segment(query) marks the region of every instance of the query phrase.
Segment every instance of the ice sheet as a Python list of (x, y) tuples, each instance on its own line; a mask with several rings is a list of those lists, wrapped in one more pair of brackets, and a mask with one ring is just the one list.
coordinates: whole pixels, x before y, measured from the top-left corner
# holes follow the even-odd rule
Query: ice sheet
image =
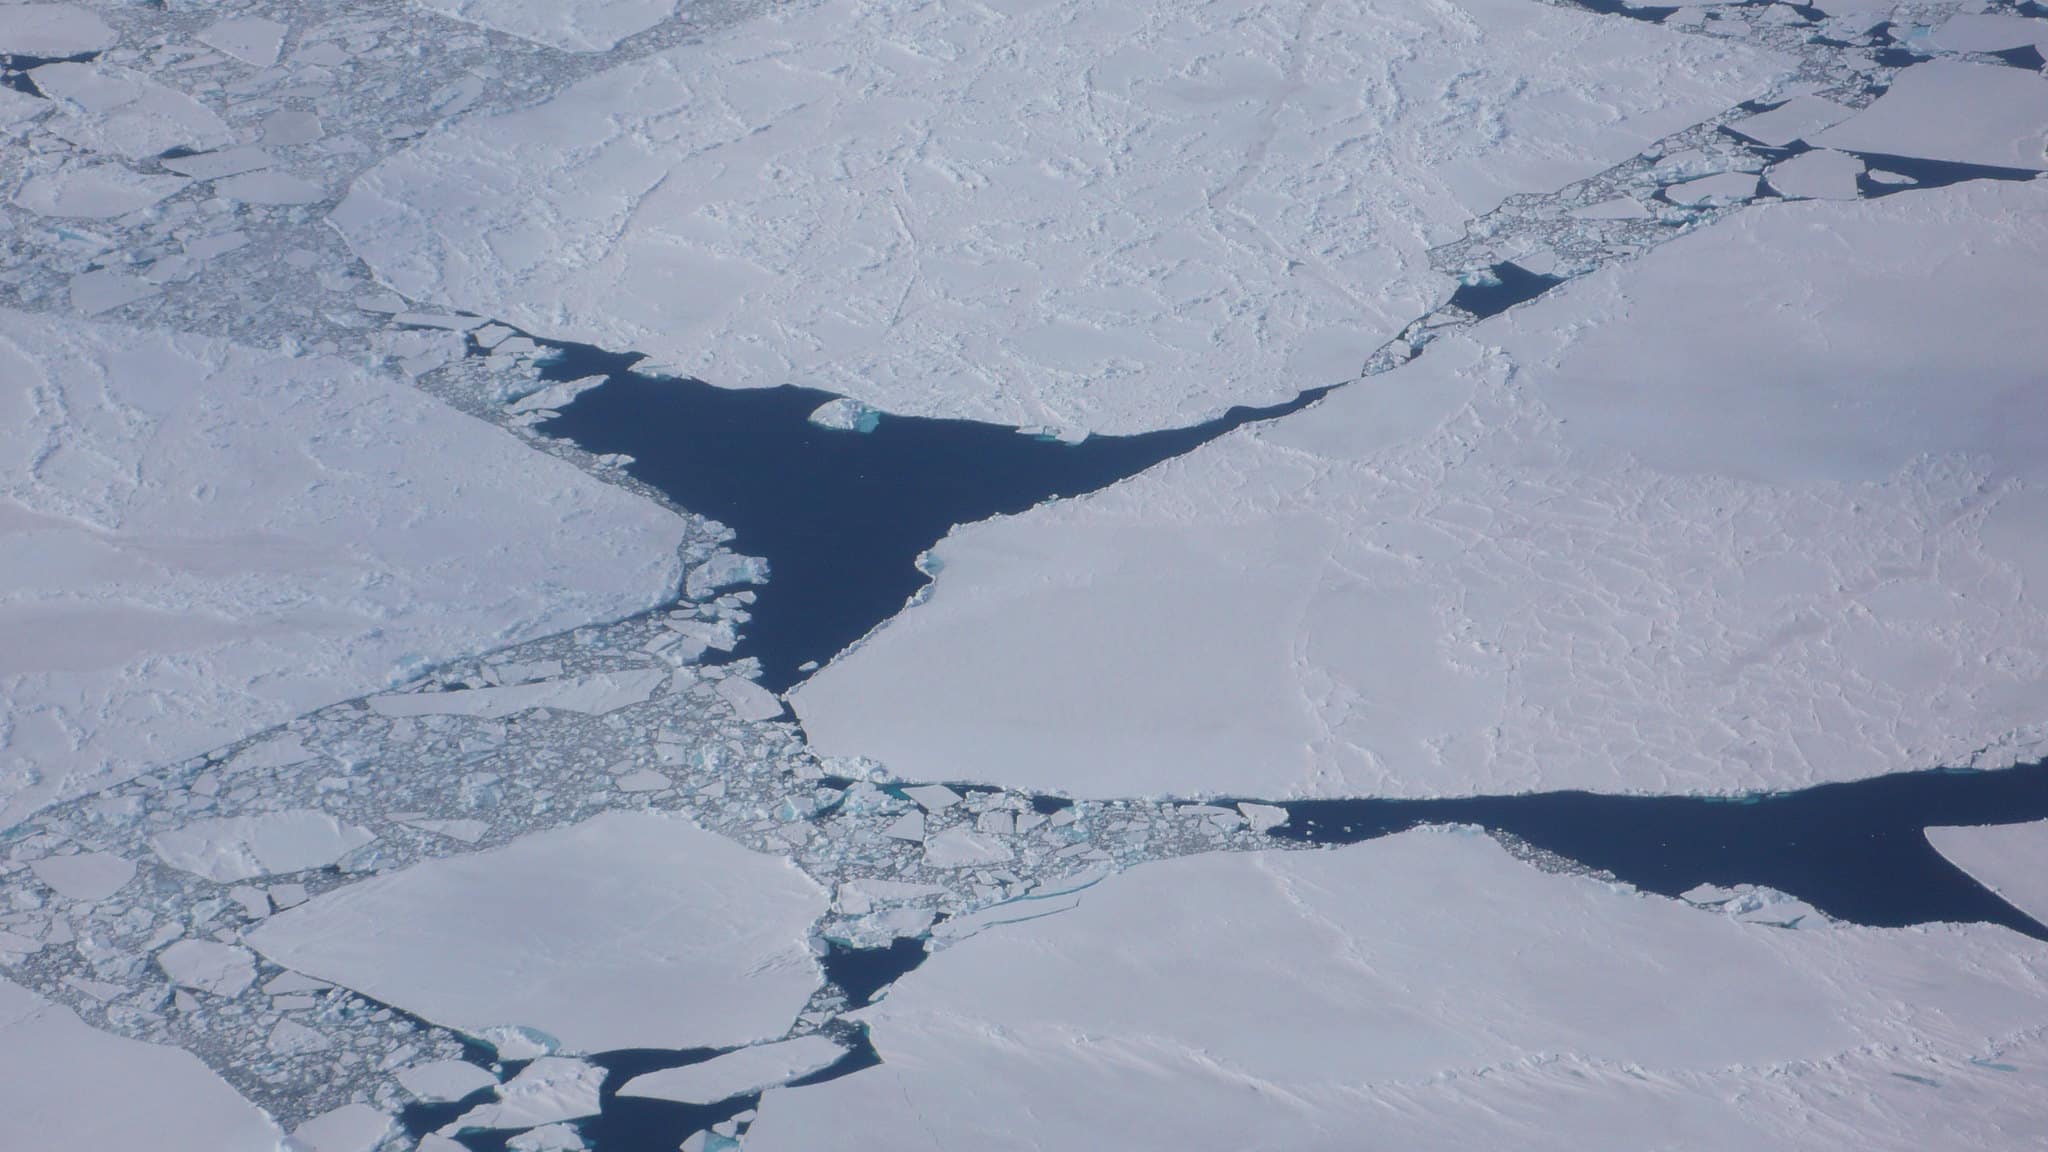
[(2031, 391), (2048, 341), (2027, 303), (2048, 249), (2039, 184), (1992, 184), (1847, 205), (1813, 202), (1753, 211), (1598, 274), (1252, 435), (1234, 435), (1100, 494), (957, 530), (939, 545), (932, 593), (790, 695), (814, 745), (826, 754), (871, 756), (909, 779), (976, 779), (1081, 795), (1421, 795), (1559, 789), (1708, 792), (1782, 788), (1939, 765), (2004, 763), (2040, 746), (2039, 686), (2048, 670), (2042, 455), (2048, 416)]
[(1424, 262), (1424, 250), (1514, 190), (1542, 190), (1598, 171), (1765, 86), (1781, 65), (1767, 54), (1632, 22), (1513, 0), (1468, 0), (1463, 5), (1257, 0), (1120, 4), (874, 5), (832, 0), (790, 7), (583, 82), (535, 109), (463, 121), (358, 179), (332, 220), (381, 278), (410, 297), (487, 314), (539, 333), (648, 352), (664, 367), (728, 386), (820, 385), (887, 411), (963, 416), (1064, 430), (1121, 431), (1193, 423), (1236, 403), (1269, 403), (1353, 375), (1380, 343), (1449, 290)]
[(246, 937), (265, 957), (474, 1034), (501, 1024), (535, 1029), (575, 1051), (731, 1045), (780, 1036), (820, 980), (806, 945), (806, 930), (827, 905), (826, 894), (785, 860), (755, 854), (683, 820), (648, 813), (610, 813), (571, 827), (529, 836), (501, 849), (424, 863), (334, 891), (270, 919)]

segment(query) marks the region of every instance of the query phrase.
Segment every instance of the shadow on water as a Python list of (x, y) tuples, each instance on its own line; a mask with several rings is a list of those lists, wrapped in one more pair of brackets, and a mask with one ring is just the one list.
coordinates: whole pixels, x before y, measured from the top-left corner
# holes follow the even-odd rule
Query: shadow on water
[(823, 663), (893, 614), (928, 580), (915, 559), (956, 525), (1026, 510), (1043, 501), (1096, 491), (1244, 425), (1301, 410), (1330, 389), (1312, 389), (1284, 405), (1236, 409), (1199, 426), (1126, 436), (1095, 436), (1074, 444), (1022, 434), (1012, 428), (963, 420), (885, 416), (866, 433), (812, 425), (808, 415), (837, 395), (807, 388), (724, 389), (694, 380), (650, 377), (630, 370), (641, 357), (580, 345), (547, 343), (559, 352), (544, 374), (557, 382), (604, 374), (607, 382), (580, 395), (537, 429), (597, 454), (622, 453), (635, 457), (628, 471), (684, 508), (716, 519), (735, 531), (734, 550), (768, 559), (771, 568), (735, 656), (760, 658), (763, 686), (779, 693), (801, 679), (805, 662)]
[(2048, 928), (2017, 910), (1948, 862), (1925, 840), (1924, 829), (1931, 826), (2005, 824), (2048, 818), (2048, 761), (2000, 771), (1940, 771), (1907, 773), (1742, 800), (1604, 795), (1569, 792), (1422, 801), (1341, 800), (1288, 803), (1289, 822), (1268, 833), (1281, 839), (1336, 844), (1366, 840), (1427, 823), (1472, 823), (1509, 834), (1652, 892), (1674, 897), (1700, 884), (1761, 884), (1795, 895), (1832, 917), (1867, 926), (1892, 927), (1943, 921), (1996, 923), (2047, 941)]

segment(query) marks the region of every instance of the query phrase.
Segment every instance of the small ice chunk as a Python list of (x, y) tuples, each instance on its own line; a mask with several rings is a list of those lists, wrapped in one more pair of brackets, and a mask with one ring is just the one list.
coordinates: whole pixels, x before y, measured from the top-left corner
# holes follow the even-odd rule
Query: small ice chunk
[(323, 1050), (333, 1046), (333, 1040), (324, 1034), (294, 1020), (287, 1018), (278, 1021), (266, 1038), (266, 1047), (276, 1055), (290, 1056)]
[(327, 196), (327, 190), (317, 183), (282, 172), (266, 170), (249, 172), (215, 181), (214, 189), (220, 196), (245, 203), (286, 206), (317, 203)]
[(825, 403), (813, 411), (807, 419), (815, 426), (832, 430), (870, 433), (879, 425), (880, 413), (870, 406), (852, 398), (842, 397)]
[(39, 880), (68, 899), (88, 901), (102, 900), (112, 895), (132, 879), (136, 871), (133, 862), (117, 855), (103, 852), (88, 852), (71, 855), (47, 857), (31, 862), (30, 867)]
[(603, 1068), (569, 1057), (546, 1056), (535, 1059), (509, 1082), (499, 1088), (497, 1100), (471, 1109), (443, 1132), (458, 1131), (465, 1128), (522, 1129), (595, 1115), (600, 1112), (599, 1091), (606, 1074)]
[(494, 1086), (498, 1082), (488, 1071), (474, 1064), (458, 1060), (443, 1060), (409, 1067), (396, 1074), (400, 1085), (421, 1101), (432, 1103), (445, 1103), (461, 1100), (478, 1091)]
[(1008, 861), (1014, 857), (1008, 844), (963, 825), (946, 829), (926, 840), (924, 861), (927, 866), (942, 868), (955, 868)]
[(333, 864), (350, 852), (376, 839), (373, 833), (360, 827), (344, 824), (330, 814), (314, 810), (287, 810), (251, 816), (201, 820), (154, 837), (150, 846), (169, 865), (225, 884), (266, 875), (292, 873)]
[[(311, 759), (313, 754), (306, 749), (300, 736), (296, 733), (287, 732), (247, 746), (234, 756), (231, 762), (233, 769), (270, 769), (289, 766)], [(204, 241), (197, 241), (187, 245), (187, 252), (195, 252)], [(231, 233), (241, 241), (233, 246), (240, 247), (247, 239), (239, 233)], [(223, 251), (232, 249), (213, 244), (208, 247)], [(219, 241), (219, 236), (207, 240)], [(209, 255), (218, 253), (210, 250)]]
[(1624, 196), (1586, 206), (1571, 212), (1572, 216), (1583, 219), (1646, 219), (1652, 214), (1636, 200)]
[(276, 147), (285, 147), (315, 142), (324, 137), (324, 131), (316, 114), (302, 109), (286, 108), (273, 113), (263, 121), (262, 143)]
[(1756, 174), (1741, 172), (1724, 172), (1673, 185), (1665, 189), (1665, 195), (1675, 203), (1685, 205), (1720, 205), (1742, 203), (1754, 197), (1758, 191), (1759, 179)]
[(1289, 818), (1288, 811), (1284, 807), (1247, 802), (1240, 802), (1237, 806), (1238, 811), (1244, 816), (1253, 832), (1262, 834), (1273, 828), (1286, 824)]
[(270, 915), (271, 905), (268, 896), (264, 890), (251, 885), (238, 885), (230, 889), (228, 894), (242, 909), (246, 915), (252, 919), (261, 919)]
[(117, 35), (96, 13), (71, 3), (31, 3), (27, 4), (0, 4), (0, 54), (50, 58), (67, 57), (101, 50), (115, 43)]
[(204, 939), (186, 939), (175, 942), (158, 954), (157, 963), (171, 981), (179, 986), (231, 998), (238, 995), (255, 982), (254, 957), (247, 949)]
[(1845, 153), (1827, 149), (1816, 149), (1792, 158), (1769, 169), (1765, 178), (1772, 188), (1787, 198), (1853, 200), (1861, 197), (1857, 177), (1865, 171), (1864, 161)]
[(925, 837), (925, 817), (922, 810), (913, 810), (902, 815), (883, 830), (884, 837), (909, 841), (922, 841)]
[(557, 1123), (532, 1129), (511, 1138), (505, 1145), (509, 1152), (585, 1152), (588, 1146), (575, 1128), (567, 1124)]
[(17, 206), (44, 216), (77, 219), (110, 219), (149, 207), (177, 193), (191, 182), (178, 176), (140, 174), (116, 163), (100, 164), (73, 164), (55, 172), (39, 174), (25, 181), (12, 199)]
[(236, 17), (220, 21), (199, 32), (197, 38), (202, 42), (253, 67), (268, 68), (277, 62), (287, 28), (277, 21), (261, 17)]
[(959, 793), (943, 785), (934, 784), (906, 787), (901, 790), (906, 796), (926, 810), (932, 812), (940, 812), (960, 802), (962, 798)]
[(722, 552), (689, 571), (686, 581), (686, 593), (692, 600), (704, 600), (719, 589), (740, 584), (763, 584), (769, 581), (769, 563), (765, 558), (746, 556), (728, 552)]
[(1816, 96), (1803, 95), (1794, 97), (1775, 108), (1727, 125), (1730, 129), (1769, 147), (1782, 147), (1841, 122), (1854, 114), (1854, 110)]
[(276, 162), (267, 152), (255, 147), (240, 147), (161, 160), (163, 167), (173, 172), (196, 179), (211, 180), (271, 167)]
[(643, 1074), (625, 1083), (618, 1095), (652, 1098), (688, 1104), (710, 1104), (791, 1080), (828, 1067), (843, 1056), (846, 1050), (823, 1035), (813, 1035), (747, 1048), (695, 1064)]
[(506, 407), (508, 411), (514, 413), (559, 409), (573, 402), (580, 394), (605, 382), (607, 377), (600, 375), (593, 375), (569, 381), (559, 381), (514, 401)]
[(641, 769), (615, 777), (614, 785), (622, 791), (629, 793), (641, 793), (661, 791), (672, 786), (673, 782), (669, 777), (653, 770)]
[(292, 1140), (308, 1152), (372, 1152), (391, 1128), (392, 1122), (389, 1116), (366, 1104), (351, 1103), (310, 1119), (293, 1130)]
[(715, 690), (733, 709), (740, 719), (747, 721), (763, 721), (777, 718), (783, 714), (784, 708), (779, 698), (755, 682), (736, 676), (731, 676), (719, 681)]

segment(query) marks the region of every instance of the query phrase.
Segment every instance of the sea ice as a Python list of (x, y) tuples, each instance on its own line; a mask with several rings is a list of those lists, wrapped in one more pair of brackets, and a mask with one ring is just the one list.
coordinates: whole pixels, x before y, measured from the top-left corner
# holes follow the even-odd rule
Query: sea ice
[(504, 686), (449, 691), (387, 694), (370, 697), (367, 702), (376, 713), (389, 716), (462, 715), (488, 719), (503, 718), (543, 707), (599, 716), (649, 699), (671, 674), (666, 669), (640, 669)]
[(451, 1132), (467, 1128), (500, 1129), (522, 1129), (595, 1115), (600, 1111), (600, 1090), (606, 1074), (603, 1068), (580, 1060), (545, 1055), (531, 1062), (498, 1090), (496, 1099), (467, 1111), (445, 1131)]
[(157, 835), (150, 845), (166, 864), (223, 884), (275, 874), (287, 874), (330, 865), (376, 838), (368, 829), (345, 824), (329, 813), (310, 810), (288, 810), (222, 819), (203, 819)]
[(0, 54), (47, 58), (57, 58), (95, 52), (112, 45), (117, 35), (95, 12), (75, 4), (37, 1), (0, 4)]
[(293, 1130), (292, 1143), (308, 1152), (373, 1152), (393, 1126), (391, 1117), (366, 1104), (352, 1103), (310, 1119)]
[(2029, 823), (1980, 827), (1930, 827), (1924, 832), (1929, 842), (1948, 860), (2038, 922), (2048, 926), (2048, 820)]
[(210, 940), (188, 939), (175, 942), (157, 955), (159, 966), (175, 985), (229, 998), (235, 997), (255, 982), (254, 956), (245, 948)]
[(1460, 3), (1261, 0), (875, 5), (832, 0), (782, 9), (582, 82), (536, 108), (457, 122), (359, 178), (331, 220), (383, 280), (410, 297), (496, 317), (534, 332), (649, 353), (663, 368), (729, 386), (818, 385), (886, 411), (971, 417), (1080, 433), (1192, 424), (1235, 403), (1267, 403), (1356, 375), (1372, 350), (1449, 291), (1424, 254), (1513, 191), (1546, 189), (1594, 173), (1770, 84), (1783, 62), (1753, 49), (1556, 6), (1497, 0)]
[(2011, 68), (1950, 61), (1933, 61), (1901, 71), (1885, 94), (1861, 113), (1811, 138), (1813, 144), (1838, 149), (2022, 169), (2048, 169), (2043, 140), (2048, 140), (2048, 79), (2038, 73)]
[(655, 1098), (690, 1104), (709, 1104), (790, 1080), (825, 1068), (845, 1055), (845, 1049), (825, 1036), (815, 1035), (742, 1049), (700, 1063), (643, 1074), (629, 1081), (619, 1090), (621, 1095)]
[(82, 852), (69, 855), (43, 857), (30, 863), (36, 878), (67, 899), (97, 902), (110, 896), (128, 883), (135, 874), (134, 862), (106, 852)]
[(145, 1148), (157, 1152), (277, 1152), (282, 1135), (269, 1119), (190, 1054), (176, 1049), (118, 1037), (84, 1024), (71, 1011), (44, 1001), (15, 985), (0, 980), (0, 1147), (38, 1152), (61, 1149), (70, 1152), (117, 1152)]
[(146, 208), (184, 189), (191, 181), (175, 175), (145, 175), (119, 164), (75, 162), (57, 170), (32, 176), (14, 193), (13, 204), (43, 216), (77, 219), (108, 219)]
[(53, 126), (54, 130), (90, 150), (133, 159), (152, 157), (172, 148), (211, 149), (233, 143), (233, 135), (217, 114), (199, 101), (131, 69), (99, 64), (59, 63), (40, 66), (30, 74), (38, 89), (64, 106), (67, 115)]
[[(285, 355), (203, 338), (126, 330), (0, 310), (0, 635), (0, 828), (45, 802), (226, 743), (314, 707), (409, 677), (425, 662), (640, 610), (670, 594), (681, 573), (675, 552), (687, 525), (681, 518), (553, 460), (393, 379), (329, 357)], [(124, 176), (145, 186), (181, 178)]]
[[(2048, 1081), (2048, 1054), (2034, 1037), (2048, 1021), (2048, 947), (1993, 926), (1782, 931), (1585, 877), (1540, 872), (1473, 831), (1420, 830), (1333, 852), (1204, 856), (1145, 866), (1093, 887), (1075, 910), (983, 933), (938, 953), (863, 1013), (882, 1065), (815, 1087), (769, 1090), (746, 1143), (750, 1150), (1116, 1147), (1129, 1150), (1247, 1147), (1564, 1150), (1675, 1145), (1711, 1152), (1790, 1146), (1813, 1149), (2030, 1148)], [(2012, 1072), (1972, 1062), (1988, 1055)]]
[(2030, 390), (2048, 343), (2027, 302), (2048, 252), (2048, 190), (2036, 183), (1983, 183), (1847, 205), (1815, 201), (1751, 211), (1583, 279), (1298, 414), (1212, 444), (1105, 492), (954, 530), (929, 595), (789, 694), (815, 748), (829, 756), (871, 756), (907, 779), (972, 779), (1071, 795), (1438, 795), (1554, 789), (1708, 792), (1785, 788), (1940, 765), (2000, 765), (2044, 748), (2038, 687), (2048, 672), (2048, 465), (2048, 413)]
[(805, 945), (807, 928), (827, 907), (826, 895), (785, 860), (757, 854), (678, 818), (616, 811), (566, 828), (531, 835), (496, 850), (426, 862), (329, 892), (267, 921), (245, 937), (266, 957), (475, 1035), (494, 1025), (515, 1024), (540, 1030), (575, 1051), (731, 1045), (780, 1036), (819, 982), (818, 970)]
[(660, 24), (674, 13), (678, 0), (414, 0), (425, 8), (568, 52), (605, 52), (616, 46), (619, 41)]
[(197, 38), (202, 42), (256, 68), (268, 68), (276, 63), (288, 28), (277, 21), (262, 17), (232, 17), (215, 23), (199, 32)]

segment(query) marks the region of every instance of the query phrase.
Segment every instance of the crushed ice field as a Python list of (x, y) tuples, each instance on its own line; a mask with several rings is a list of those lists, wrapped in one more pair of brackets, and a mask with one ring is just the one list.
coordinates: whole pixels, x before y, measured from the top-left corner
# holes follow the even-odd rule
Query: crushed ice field
[(1633, 5), (1612, 0), (1003, 0), (974, 6), (876, 0), (0, 0), (0, 1148), (209, 1152), (702, 1152), (723, 1149), (2042, 1149), (2048, 1116), (2048, 332), (2037, 318), (2048, 255), (2048, 7), (1988, 0)]

